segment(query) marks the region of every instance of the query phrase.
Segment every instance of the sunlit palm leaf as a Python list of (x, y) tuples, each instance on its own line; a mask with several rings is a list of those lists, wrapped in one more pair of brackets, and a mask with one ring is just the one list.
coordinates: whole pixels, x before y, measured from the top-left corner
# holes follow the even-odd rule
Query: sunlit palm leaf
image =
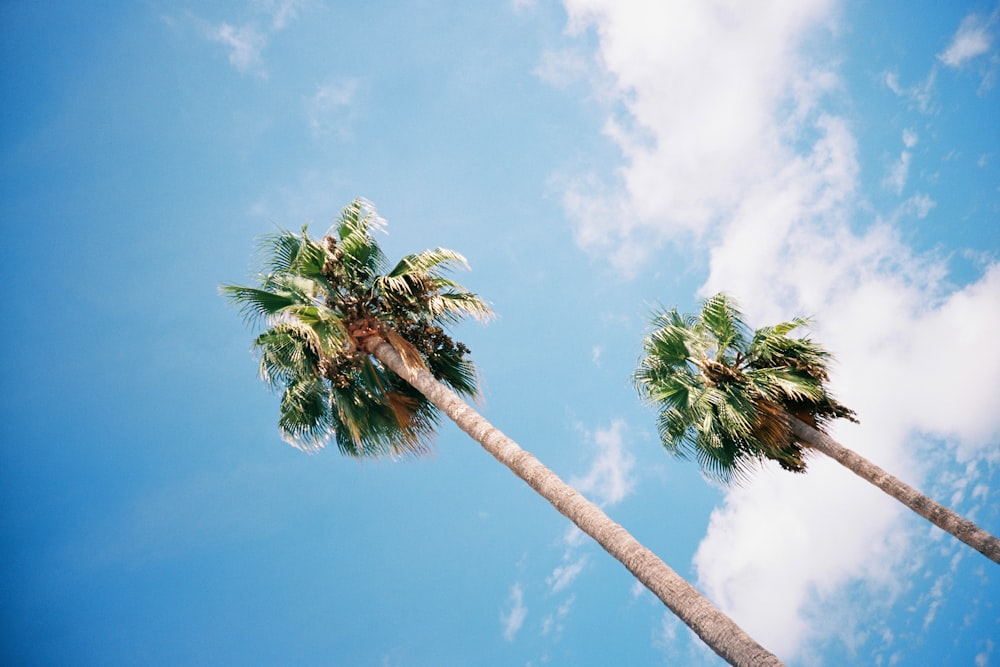
[(296, 303), (295, 297), (291, 293), (232, 285), (221, 286), (221, 291), (232, 301), (238, 305), (245, 320), (252, 323), (275, 315)]
[(474, 294), (467, 292), (444, 292), (433, 295), (428, 301), (428, 310), (434, 320), (446, 324), (456, 323), (469, 316), (482, 322), (488, 321), (493, 315), (493, 311), (487, 303)]
[(716, 359), (720, 361), (732, 357), (732, 353), (746, 349), (746, 325), (742, 322), (741, 315), (732, 302), (726, 295), (721, 293), (705, 300), (702, 310), (700, 324), (705, 327), (713, 339), (716, 350)]
[(487, 304), (443, 273), (468, 266), (461, 254), (440, 247), (405, 256), (388, 274), (382, 250), (372, 234), (385, 224), (369, 203), (358, 199), (343, 210), (330, 235), (320, 240), (309, 237), (305, 227), (300, 234), (284, 231), (264, 237), (260, 244), (263, 270), (255, 287), (224, 286), (221, 292), (240, 307), (247, 320), (268, 326), (255, 340), (262, 380), (282, 392), (279, 426), (286, 441), (311, 452), (332, 440), (344, 454), (356, 457), (419, 455), (426, 453), (438, 419), (438, 409), (408, 384), (373, 361), (358, 347), (357, 332), (371, 331), (389, 341), (410, 367), (422, 367), (463, 395), (477, 394), (476, 374), (465, 347), (452, 341), (439, 326), (454, 323), (469, 315), (485, 320), (491, 313)]
[(297, 377), (286, 386), (280, 406), (279, 427), (285, 440), (294, 446), (305, 451), (314, 451), (323, 447), (329, 434), (330, 425), (329, 402), (329, 391), (320, 378), (304, 374)]
[(709, 475), (725, 482), (744, 480), (763, 460), (772, 459), (793, 472), (805, 470), (804, 452), (790, 430), (789, 414), (817, 426), (836, 418), (854, 419), (853, 412), (841, 405), (825, 390), (830, 354), (807, 338), (792, 338), (788, 334), (808, 324), (808, 319), (799, 318), (750, 332), (733, 300), (722, 293), (705, 300), (699, 315), (682, 315), (675, 309), (654, 314), (652, 328), (643, 345), (644, 354), (632, 379), (643, 398), (659, 406), (658, 429), (663, 445), (672, 453), (685, 457), (694, 456)]

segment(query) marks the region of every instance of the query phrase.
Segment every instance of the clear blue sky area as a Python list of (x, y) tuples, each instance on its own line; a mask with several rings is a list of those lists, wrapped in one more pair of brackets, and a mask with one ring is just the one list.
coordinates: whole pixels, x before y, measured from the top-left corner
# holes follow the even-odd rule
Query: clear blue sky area
[(453, 426), (443, 424), (432, 456), (417, 460), (357, 462), (328, 449), (311, 456), (284, 444), (276, 428), (278, 400), (257, 378), (251, 330), (217, 292), (218, 284), (253, 280), (257, 237), (281, 228), (322, 233), (350, 200), (365, 196), (389, 222), (383, 244), (390, 258), (438, 245), (462, 252), (473, 269), (458, 280), (493, 304), (498, 320), (456, 329), (480, 368), (486, 417), (592, 499), (790, 665), (1000, 665), (1000, 568), (818, 456), (803, 477), (767, 467), (741, 488), (721, 488), (659, 446), (653, 410), (641, 404), (630, 383), (649, 313), (659, 304), (693, 311), (704, 296), (725, 289), (740, 299), (753, 326), (811, 314), (815, 333), (836, 355), (833, 388), (863, 422), (836, 428), (836, 437), (998, 535), (1000, 521), (1000, 132), (1000, 6), (993, 2), (862, 3), (855, 0), (775, 0), (761, 3), (520, 0), (476, 3), (255, 0), (240, 2), (98, 2), (0, 4), (0, 300), (0, 663), (14, 665), (715, 665), (721, 662), (618, 564)]

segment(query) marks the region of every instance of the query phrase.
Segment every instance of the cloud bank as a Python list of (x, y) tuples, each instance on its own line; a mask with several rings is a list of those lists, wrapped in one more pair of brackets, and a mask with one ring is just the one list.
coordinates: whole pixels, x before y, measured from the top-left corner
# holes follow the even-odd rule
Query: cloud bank
[[(597, 39), (593, 85), (614, 106), (603, 129), (621, 151), (622, 163), (610, 183), (585, 173), (572, 180), (563, 197), (581, 248), (608, 258), (625, 275), (636, 275), (659, 246), (683, 242), (704, 253), (709, 266), (702, 295), (725, 289), (739, 296), (752, 326), (800, 315), (819, 315), (816, 337), (838, 354), (834, 391), (861, 416), (863, 426), (839, 425), (833, 435), (917, 487), (932, 480), (934, 452), (964, 464), (973, 484), (988, 460), (995, 460), (1000, 418), (993, 404), (1000, 393), (1000, 347), (989, 343), (1000, 322), (1000, 264), (988, 262), (980, 279), (958, 289), (949, 282), (945, 258), (911, 249), (901, 229), (929, 214), (936, 204), (930, 193), (913, 191), (910, 183), (919, 137), (914, 129), (904, 131), (899, 158), (877, 182), (896, 200), (887, 211), (873, 211), (863, 190), (859, 148), (850, 119), (834, 110), (850, 96), (836, 70), (836, 58), (822, 51), (839, 29), (838, 7), (831, 0), (781, 1), (748, 4), (688, 1), (661, 4), (615, 0), (565, 0), (571, 34), (592, 30)], [(905, 509), (834, 463), (814, 458), (807, 477), (766, 469), (750, 487), (731, 489), (715, 512), (695, 558), (701, 588), (760, 641), (786, 659), (808, 659), (810, 642), (833, 639), (855, 647), (863, 636), (858, 620), (831, 628), (818, 611), (874, 621), (875, 600), (889, 605), (921, 562), (920, 541)], [(993, 50), (987, 19), (964, 19), (938, 60), (954, 68)], [(924, 113), (932, 111), (937, 64), (928, 58), (929, 73), (921, 86), (905, 90), (891, 73), (884, 82)], [(971, 514), (987, 502), (988, 486), (985, 491), (958, 509)], [(546, 76), (556, 81), (558, 57), (546, 59)], [(863, 597), (851, 600), (845, 594), (848, 585), (859, 585)], [(945, 485), (943, 501), (959, 490)], [(974, 351), (974, 361), (954, 352)]]

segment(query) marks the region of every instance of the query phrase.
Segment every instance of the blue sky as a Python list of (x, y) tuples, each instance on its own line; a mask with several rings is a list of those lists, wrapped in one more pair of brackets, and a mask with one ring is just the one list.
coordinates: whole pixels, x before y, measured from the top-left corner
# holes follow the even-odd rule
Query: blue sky
[(443, 427), (430, 459), (357, 463), (329, 450), (309, 456), (282, 443), (276, 429), (277, 401), (256, 378), (249, 331), (215, 291), (219, 283), (250, 280), (256, 236), (309, 221), (317, 234), (356, 196), (369, 198), (390, 223), (384, 245), (390, 257), (438, 245), (466, 254), (473, 268), (461, 281), (490, 301), (501, 317), (457, 329), (483, 373), (483, 414), (592, 499), (790, 665), (1000, 665), (1000, 570), (835, 465), (815, 457), (805, 477), (765, 468), (744, 488), (724, 489), (705, 482), (694, 464), (669, 458), (656, 441), (653, 412), (640, 404), (629, 384), (649, 311), (658, 303), (694, 311), (700, 298), (723, 288), (739, 297), (752, 325), (812, 314), (815, 335), (837, 355), (833, 388), (863, 421), (834, 428), (838, 439), (996, 533), (1000, 533), (1000, 346), (1000, 6), (993, 2), (922, 3), (791, 0), (751, 3), (583, 0), (462, 3), (327, 3), (309, 0), (180, 3), (149, 1), (84, 6), (5, 3), (0, 9), (0, 142), (3, 306), (0, 656), (10, 664), (711, 665), (719, 661), (621, 567), (450, 424)]

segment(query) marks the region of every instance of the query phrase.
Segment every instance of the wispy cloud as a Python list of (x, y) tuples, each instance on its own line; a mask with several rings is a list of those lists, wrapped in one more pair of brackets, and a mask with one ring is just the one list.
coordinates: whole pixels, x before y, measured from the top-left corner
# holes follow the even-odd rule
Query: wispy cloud
[(540, 63), (535, 67), (534, 74), (542, 80), (557, 88), (566, 88), (573, 84), (584, 82), (597, 74), (586, 53), (579, 48), (568, 47), (559, 49), (550, 49), (543, 52)]
[(905, 85), (900, 82), (898, 73), (894, 70), (883, 73), (883, 80), (886, 86), (898, 97), (905, 99), (915, 108), (925, 114), (935, 113), (934, 93), (938, 72), (936, 66), (931, 68), (927, 76), (921, 82), (911, 85)]
[[(628, 453), (625, 443), (626, 422), (617, 418), (608, 427), (589, 430), (578, 424), (576, 429), (586, 443), (596, 451), (585, 474), (568, 480), (571, 485), (599, 505), (608, 506), (621, 502), (633, 489), (632, 469), (634, 465), (634, 457)], [(544, 582), (549, 596), (565, 595), (590, 565), (590, 555), (585, 551), (593, 545), (589, 537), (574, 525), (570, 525), (563, 534), (562, 543), (565, 547), (560, 561), (545, 578)], [(563, 623), (570, 613), (574, 597), (570, 595), (558, 607), (543, 616), (541, 635), (559, 634)], [(512, 608), (501, 617), (505, 628), (512, 628), (511, 635), (515, 634), (523, 622), (526, 611), (520, 586), (512, 590), (509, 603)]]
[(911, 149), (916, 145), (918, 139), (916, 134), (910, 130), (904, 130), (903, 135), (904, 150), (900, 154), (898, 159), (891, 167), (883, 183), (888, 189), (892, 190), (895, 194), (900, 195), (905, 187), (909, 173), (910, 164), (912, 159)]
[(273, 35), (287, 27), (298, 15), (304, 6), (303, 0), (259, 0), (251, 4), (250, 17), (239, 23), (227, 21), (212, 22), (191, 14), (191, 18), (206, 38), (225, 47), (229, 62), (241, 73), (254, 75), (264, 79), (268, 78), (268, 70), (263, 59), (263, 54)]
[(989, 664), (989, 659), (995, 646), (993, 640), (987, 640), (984, 645), (984, 649), (975, 656), (975, 667), (987, 667)]
[(509, 607), (506, 611), (502, 612), (500, 617), (503, 635), (506, 641), (512, 642), (524, 624), (528, 611), (527, 607), (525, 606), (523, 592), (520, 584), (516, 583), (512, 586), (509, 596), (508, 603)]
[(991, 89), (1000, 70), (1000, 59), (994, 51), (994, 45), (996, 38), (996, 27), (1000, 19), (1000, 5), (988, 17), (973, 13), (967, 15), (961, 22), (948, 47), (937, 56), (939, 61), (950, 68), (965, 68), (975, 63), (981, 79), (979, 90), (980, 94)]
[[(995, 26), (1000, 16), (1000, 8), (987, 17), (983, 17), (977, 14), (970, 14), (964, 18), (946, 48), (936, 56), (936, 62), (931, 65), (927, 74), (922, 80), (914, 84), (904, 84), (900, 81), (898, 72), (891, 70), (883, 73), (883, 81), (888, 88), (899, 97), (908, 100), (913, 107), (925, 114), (934, 114), (939, 111), (934, 99), (940, 64), (952, 69), (962, 68), (974, 61), (979, 62), (993, 50)], [(991, 88), (1000, 67), (1000, 59), (995, 56), (989, 57), (980, 69), (981, 80), (979, 91), (982, 92)]]
[(347, 140), (352, 134), (350, 125), (353, 117), (353, 108), (358, 90), (358, 81), (354, 79), (341, 79), (318, 84), (314, 93), (305, 99), (305, 107), (310, 129), (315, 136), (332, 136), (341, 140)]
[(229, 62), (240, 71), (244, 73), (254, 71), (263, 73), (261, 57), (261, 53), (267, 42), (267, 37), (252, 25), (235, 26), (224, 22), (213, 27), (209, 35), (210, 39), (220, 43), (227, 48)]
[(543, 620), (541, 631), (543, 636), (553, 635), (558, 636), (563, 632), (563, 623), (568, 616), (575, 600), (575, 596), (571, 596), (559, 605), (555, 611), (547, 615)]
[(985, 18), (975, 14), (970, 14), (964, 18), (949, 45), (938, 57), (944, 64), (950, 67), (960, 67), (963, 63), (989, 52), (991, 48), (993, 39), (991, 32), (992, 18)]
[(599, 428), (590, 433), (583, 429), (586, 438), (597, 448), (597, 454), (584, 476), (570, 478), (570, 484), (582, 493), (591, 497), (600, 505), (613, 505), (622, 501), (634, 488), (634, 481), (631, 473), (636, 459), (625, 449), (624, 434), (627, 427), (624, 421), (616, 418), (608, 428)]
[(546, 584), (549, 585), (552, 593), (557, 593), (568, 587), (584, 569), (588, 561), (587, 555), (573, 557), (571, 553), (567, 553), (563, 563), (556, 567), (551, 574), (546, 579)]
[(295, 19), (305, 6), (304, 0), (258, 0), (259, 11), (266, 16), (270, 18), (270, 27), (275, 31), (284, 29)]

